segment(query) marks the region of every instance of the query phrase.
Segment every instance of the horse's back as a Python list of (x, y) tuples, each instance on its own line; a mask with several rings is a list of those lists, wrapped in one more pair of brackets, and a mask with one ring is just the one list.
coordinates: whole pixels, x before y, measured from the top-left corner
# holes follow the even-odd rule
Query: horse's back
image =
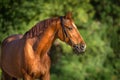
[[(19, 52), (18, 54), (20, 47), (21, 49), (21, 43), (22, 35), (16, 34), (18, 35), (13, 35), (8, 37), (2, 42), (1, 49), (1, 66), (4, 71), (11, 75), (17, 72), (20, 73), (17, 71), (19, 69), (19, 67), (16, 67), (20, 64), (15, 64), (19, 62), (19, 58), (17, 61), (17, 59), (20, 54)], [(15, 70), (16, 68), (17, 69), (16, 72)], [(14, 70), (12, 70), (13, 68)]]
[(2, 43), (2, 47), (6, 45), (6, 44), (11, 42), (12, 41), (19, 39), (21, 39), (23, 35), (17, 34), (9, 36), (8, 37), (4, 39)]

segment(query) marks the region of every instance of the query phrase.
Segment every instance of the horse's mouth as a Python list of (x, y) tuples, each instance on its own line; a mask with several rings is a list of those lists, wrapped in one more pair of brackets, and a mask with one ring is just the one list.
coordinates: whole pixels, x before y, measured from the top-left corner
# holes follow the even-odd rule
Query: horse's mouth
[(86, 52), (81, 50), (75, 49), (72, 50), (76, 53), (74, 54), (78, 54), (76, 55), (82, 54)]

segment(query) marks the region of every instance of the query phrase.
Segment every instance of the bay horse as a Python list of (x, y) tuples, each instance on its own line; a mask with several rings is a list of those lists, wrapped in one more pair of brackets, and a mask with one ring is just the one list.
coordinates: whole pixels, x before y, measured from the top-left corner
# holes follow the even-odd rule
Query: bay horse
[(50, 80), (50, 69), (51, 61), (49, 56), (48, 53), (49, 50), (54, 41), (58, 38), (64, 42), (70, 45), (73, 49), (77, 51), (77, 54), (83, 53), (85, 51), (86, 47), (86, 45), (75, 24), (72, 18), (72, 14), (71, 13), (67, 13), (65, 16), (55, 17), (44, 20), (38, 23), (23, 35), (18, 34), (7, 37), (2, 43), (1, 50), (1, 62), (2, 76), (2, 80), (16, 80), (21, 78), (24, 80), (33, 80), (37, 79), (42, 80)]

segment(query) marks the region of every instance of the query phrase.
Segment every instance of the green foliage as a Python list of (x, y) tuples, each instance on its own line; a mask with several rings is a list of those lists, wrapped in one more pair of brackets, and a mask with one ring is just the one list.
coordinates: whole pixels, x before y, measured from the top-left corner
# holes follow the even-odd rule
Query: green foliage
[[(119, 80), (120, 78), (120, 26), (120, 7), (119, 5), (120, 1), (118, 0), (65, 0), (64, 1), (60, 0), (33, 0), (35, 1), (29, 0), (23, 0), (25, 1), (19, 0), (15, 0), (17, 1), (11, 0), (4, 0), (0, 1), (0, 38), (1, 36), (0, 41), (1, 43), (3, 39), (9, 35), (18, 33), (23, 34), (38, 22), (47, 18), (52, 17), (59, 15), (64, 15), (67, 11), (72, 11), (74, 20), (77, 26), (87, 45), (87, 49), (85, 53), (81, 55), (77, 55), (72, 51), (71, 47), (62, 42), (58, 40), (55, 42), (50, 51), (52, 63), (51, 72), (51, 80)], [(1, 76), (1, 71), (0, 74)]]
[(1, 80), (2, 71), (0, 69), (0, 78)]

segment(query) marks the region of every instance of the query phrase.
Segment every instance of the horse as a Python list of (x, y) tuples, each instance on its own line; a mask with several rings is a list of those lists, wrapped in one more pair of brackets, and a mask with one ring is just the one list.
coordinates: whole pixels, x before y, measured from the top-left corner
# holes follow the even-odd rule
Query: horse
[(2, 76), (2, 80), (17, 80), (22, 78), (24, 80), (33, 80), (37, 79), (42, 80), (50, 80), (50, 70), (51, 62), (50, 57), (48, 53), (53, 43), (57, 38), (69, 45), (76, 51), (76, 54), (80, 54), (84, 53), (86, 48), (86, 44), (79, 32), (72, 18), (72, 14), (69, 12), (63, 16), (53, 17), (54, 18), (49, 18), (40, 22), (39, 22), (23, 35), (21, 34), (12, 35), (3, 40), (1, 47), (1, 62)]

